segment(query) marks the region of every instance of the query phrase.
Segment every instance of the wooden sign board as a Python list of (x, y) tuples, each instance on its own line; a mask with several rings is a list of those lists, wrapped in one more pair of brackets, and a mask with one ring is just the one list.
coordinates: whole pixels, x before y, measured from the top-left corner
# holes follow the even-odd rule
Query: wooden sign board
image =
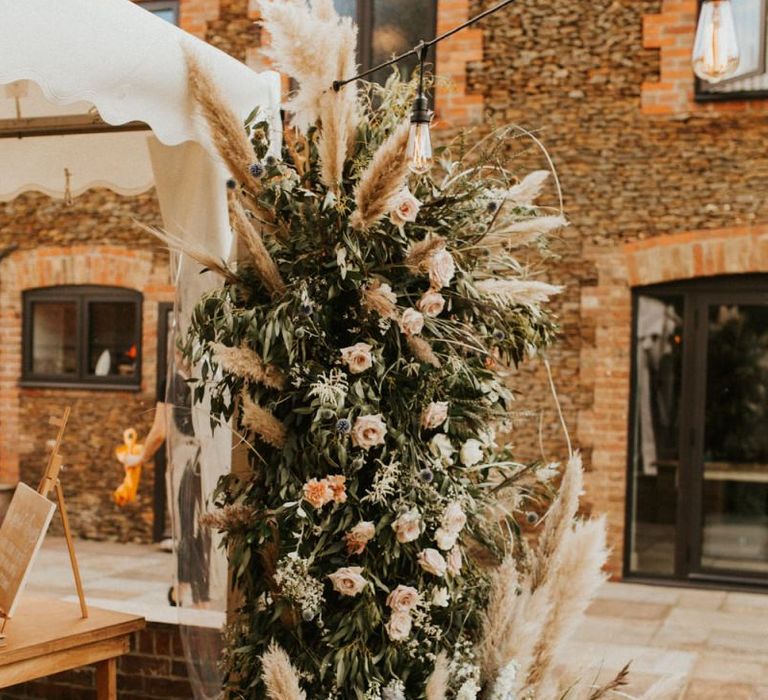
[(19, 596), (23, 589), (37, 553), (43, 541), (56, 507), (54, 503), (21, 482), (17, 488), (0, 530), (0, 612), (7, 618), (13, 617)]

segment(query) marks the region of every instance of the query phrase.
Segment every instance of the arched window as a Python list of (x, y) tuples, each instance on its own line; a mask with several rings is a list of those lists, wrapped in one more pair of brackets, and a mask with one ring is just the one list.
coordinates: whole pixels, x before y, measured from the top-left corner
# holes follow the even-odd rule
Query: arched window
[[(362, 70), (366, 70), (414, 47), (422, 40), (427, 41), (433, 39), (436, 34), (436, 0), (333, 0), (337, 10), (342, 15), (353, 17), (359, 28), (359, 60)], [(401, 63), (400, 67), (404, 77), (409, 77), (419, 61), (414, 57)], [(368, 76), (368, 80), (382, 82), (386, 80), (392, 69), (388, 68)], [(433, 54), (427, 60), (434, 62)]]
[(24, 291), (23, 296), (23, 361), (22, 384), (26, 386), (66, 386), (81, 385), (91, 388), (138, 388), (141, 380), (141, 318), (142, 296), (139, 292), (121, 288), (101, 286), (59, 286)]

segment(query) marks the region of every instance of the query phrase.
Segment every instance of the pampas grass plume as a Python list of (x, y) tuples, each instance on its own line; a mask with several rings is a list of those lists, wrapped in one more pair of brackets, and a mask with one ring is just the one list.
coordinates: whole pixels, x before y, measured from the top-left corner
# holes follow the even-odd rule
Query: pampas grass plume
[(532, 306), (549, 301), (550, 297), (561, 292), (564, 288), (533, 280), (487, 279), (476, 283), (477, 290), (482, 294), (496, 299), (499, 303), (507, 305), (517, 305)]
[(414, 356), (421, 361), (436, 368), (440, 368), (441, 364), (428, 342), (419, 336), (407, 335), (407, 343)]
[(425, 693), (426, 700), (445, 700), (447, 693), (449, 681), (449, 664), (447, 654), (442, 650), (438, 655), (436, 660), (434, 669), (427, 682)]
[(220, 343), (213, 343), (212, 347), (214, 360), (227, 372), (254, 382), (263, 384), (271, 388), (279, 390), (285, 387), (286, 377), (276, 366), (265, 364), (260, 356), (254, 351), (246, 346), (242, 346), (237, 348), (229, 347)]
[(436, 235), (432, 235), (418, 242), (411, 244), (408, 250), (405, 260), (405, 265), (415, 274), (425, 271), (424, 267), (431, 255), (441, 249), (445, 247), (445, 240), (442, 236)]
[(550, 171), (546, 170), (531, 171), (519, 184), (512, 187), (507, 191), (506, 198), (517, 205), (528, 205), (535, 201), (540, 195), (546, 181), (550, 175)]
[(285, 444), (286, 440), (286, 430), (284, 425), (270, 412), (257, 404), (245, 393), (242, 394), (242, 419), (245, 426), (257, 434), (267, 443), (278, 449), (282, 448)]
[(368, 229), (388, 213), (391, 200), (403, 187), (409, 171), (405, 154), (408, 141), (410, 123), (405, 119), (390, 135), (378, 149), (373, 158), (361, 176), (355, 191), (356, 210), (350, 219), (350, 223), (353, 228), (360, 230)]
[(208, 124), (213, 142), (220, 156), (234, 177), (242, 184), (256, 191), (260, 191), (260, 182), (250, 173), (250, 166), (254, 163), (255, 155), (241, 120), (229, 108), (208, 71), (203, 68), (195, 54), (185, 46), (184, 54), (187, 67), (190, 90)]
[(286, 285), (275, 262), (266, 247), (261, 236), (248, 218), (245, 211), (236, 195), (232, 194), (229, 198), (229, 205), (233, 230), (238, 239), (244, 243), (250, 254), (254, 268), (265, 286), (272, 295), (279, 295), (285, 292)]
[(306, 700), (306, 696), (299, 684), (298, 674), (285, 651), (273, 641), (262, 659), (262, 674), (268, 697), (272, 700)]

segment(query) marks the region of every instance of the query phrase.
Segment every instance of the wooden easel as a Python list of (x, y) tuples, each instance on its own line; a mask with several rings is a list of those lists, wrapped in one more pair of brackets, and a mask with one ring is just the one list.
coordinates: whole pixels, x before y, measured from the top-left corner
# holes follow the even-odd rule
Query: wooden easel
[(58, 433), (43, 476), (38, 487), (38, 492), (47, 498), (51, 491), (55, 490), (68, 550), (81, 610), (82, 618), (88, 618), (88, 610), (68, 518), (60, 476), (62, 461), (59, 451), (71, 410), (69, 406), (67, 406), (62, 417), (51, 416), (48, 422), (52, 425), (58, 427)]

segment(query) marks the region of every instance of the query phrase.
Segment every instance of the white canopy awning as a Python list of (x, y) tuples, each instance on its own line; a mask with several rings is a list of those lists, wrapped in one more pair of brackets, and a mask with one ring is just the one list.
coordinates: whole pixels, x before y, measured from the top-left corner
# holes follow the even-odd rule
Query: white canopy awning
[(110, 126), (142, 122), (162, 144), (173, 146), (194, 140), (211, 153), (205, 127), (195, 115), (188, 93), (182, 45), (194, 50), (214, 75), (224, 97), (237, 114), (244, 118), (257, 105), (275, 120), (279, 103), (279, 78), (274, 72), (257, 74), (238, 61), (126, 0), (0, 0), (0, 138), (0, 172), (0, 200), (9, 200), (26, 190), (39, 190), (51, 196), (63, 196), (67, 186), (66, 169), (70, 175), (70, 192), (76, 195), (93, 186), (108, 187), (122, 194), (135, 194), (151, 187), (154, 180), (146, 143), (147, 131), (126, 131), (66, 136), (42, 135), (7, 139), (16, 125), (31, 133), (30, 125), (58, 125), (85, 124), (97, 114)]

